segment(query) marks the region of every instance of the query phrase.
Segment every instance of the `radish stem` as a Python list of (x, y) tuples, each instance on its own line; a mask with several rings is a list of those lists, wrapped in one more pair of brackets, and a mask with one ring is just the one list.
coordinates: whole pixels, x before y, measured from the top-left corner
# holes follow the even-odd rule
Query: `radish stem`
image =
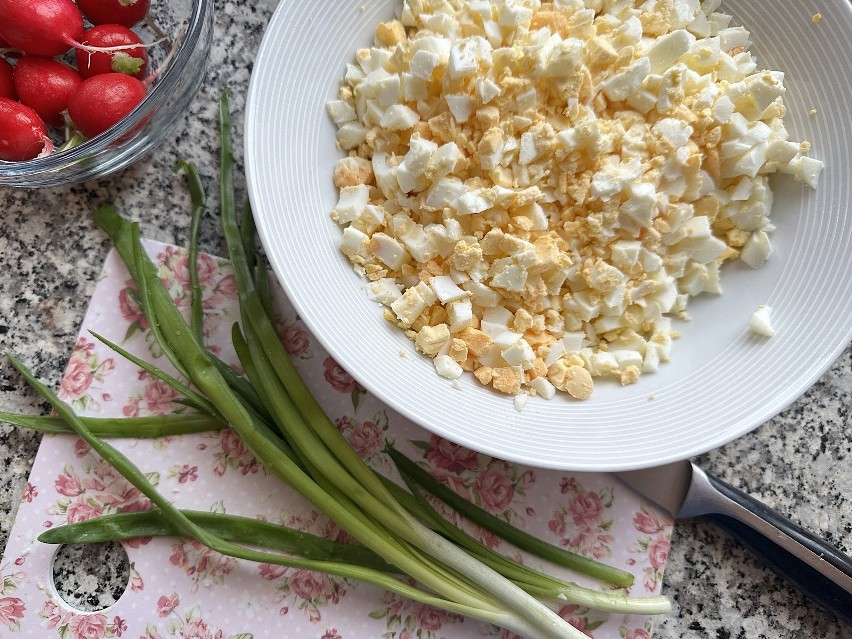
[(104, 47), (86, 45), (75, 40), (69, 37), (63, 40), (72, 48), (86, 52), (90, 54), (97, 53), (112, 53), (126, 51), (131, 49), (142, 48), (146, 49), (155, 47), (166, 40), (162, 39), (149, 43), (138, 43)]

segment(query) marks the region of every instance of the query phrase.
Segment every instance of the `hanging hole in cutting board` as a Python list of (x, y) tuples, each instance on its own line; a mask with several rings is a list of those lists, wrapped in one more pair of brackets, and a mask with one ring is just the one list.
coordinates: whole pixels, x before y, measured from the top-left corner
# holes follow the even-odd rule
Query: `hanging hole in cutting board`
[(130, 574), (128, 556), (123, 546), (117, 542), (106, 543), (63, 545), (57, 550), (52, 563), (52, 577), (55, 589), (60, 598), (71, 607), (84, 612), (94, 612), (103, 610), (116, 603), (128, 586)]

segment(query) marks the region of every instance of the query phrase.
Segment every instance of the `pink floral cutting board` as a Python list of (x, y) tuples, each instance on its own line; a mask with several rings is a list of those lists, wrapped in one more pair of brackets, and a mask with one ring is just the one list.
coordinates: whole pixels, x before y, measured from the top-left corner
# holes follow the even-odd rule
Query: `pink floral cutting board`
[[(415, 603), (356, 582), (305, 571), (233, 560), (184, 539), (143, 539), (125, 545), (131, 564), (130, 583), (115, 605), (95, 613), (76, 610), (60, 598), (51, 578), (55, 546), (38, 543), (37, 536), (47, 528), (119, 511), (137, 511), (149, 508), (149, 502), (74, 436), (45, 436), (34, 464), (0, 569), (0, 638), (85, 639), (128, 637), (135, 639), (464, 639), (512, 636), (506, 631)], [(630, 594), (659, 594), (672, 532), (672, 520), (605, 473), (572, 474), (515, 465), (474, 452), (430, 434), (379, 403), (323, 351), (279, 292), (278, 330), (284, 345), (311, 389), (354, 447), (374, 469), (393, 475), (391, 461), (381, 452), (387, 439), (449, 486), (496, 515), (555, 544), (569, 547), (632, 572), (637, 578)], [(231, 430), (153, 440), (113, 440), (171, 500), (181, 507), (251, 516), (334, 537), (339, 531), (303, 499), (264, 473)], [(165, 369), (169, 369), (130, 293), (128, 274), (114, 252), (108, 256), (58, 393), (81, 414), (95, 416), (157, 415), (185, 411), (171, 388), (117, 355), (90, 336), (93, 330)], [(235, 281), (227, 263), (202, 254), (198, 267), (204, 287), (205, 335), (213, 350), (231, 365), (238, 362), (228, 346), (230, 327), (237, 317)], [(651, 619), (641, 616), (612, 615), (566, 604), (559, 613), (594, 639), (640, 639), (650, 637)], [(175, 301), (189, 308), (187, 256), (185, 250), (149, 241), (146, 245)], [(540, 563), (447, 511), (447, 516), (489, 545), (531, 565)], [(565, 572), (569, 579), (595, 587), (595, 582)]]

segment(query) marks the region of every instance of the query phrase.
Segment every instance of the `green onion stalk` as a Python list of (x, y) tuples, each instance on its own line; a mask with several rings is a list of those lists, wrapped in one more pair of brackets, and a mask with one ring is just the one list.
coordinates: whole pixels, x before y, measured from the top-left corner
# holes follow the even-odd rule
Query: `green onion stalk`
[[(387, 453), (396, 461), (399, 473), (411, 488), (409, 493), (392, 481), (380, 477), (387, 487), (406, 508), (442, 534), (532, 594), (557, 602), (566, 601), (604, 611), (651, 615), (671, 612), (670, 602), (664, 596), (629, 597), (617, 592), (603, 592), (579, 586), (510, 560), (444, 519), (418, 492), (419, 485), (409, 474), (412, 462), (398, 451), (389, 447)], [(310, 558), (331, 558), (358, 563), (392, 572), (399, 571), (363, 546), (333, 542), (280, 525), (226, 514), (186, 511), (191, 519), (226, 539), (240, 543), (296, 553)], [(126, 540), (141, 537), (172, 537), (178, 534), (176, 527), (158, 510), (139, 513), (117, 513), (51, 529), (38, 538), (45, 543), (91, 543)], [(127, 418), (80, 418), (96, 436), (103, 438), (153, 438), (217, 430), (227, 427), (222, 421), (199, 413)], [(540, 550), (537, 554), (559, 564), (572, 566), (573, 555), (556, 546), (538, 549), (518, 536), (523, 532), (496, 517), (493, 523), (482, 517), (488, 512), (469, 502), (451, 499), (449, 504), (470, 520), (526, 550)], [(45, 417), (27, 416), (0, 412), (0, 420), (50, 434), (75, 434), (74, 429), (59, 416)], [(445, 497), (442, 484), (425, 472), (416, 476), (428, 492)], [(506, 526), (513, 529), (507, 535)]]
[[(111, 206), (100, 207), (94, 219), (111, 238), (137, 286), (137, 301), (161, 347), (187, 383), (167, 375), (98, 335), (99, 340), (174, 387), (198, 413), (165, 417), (109, 420), (78, 417), (14, 358), (10, 360), (55, 409), (57, 417), (28, 417), (0, 413), (1, 420), (47, 432), (75, 432), (153, 502), (149, 513), (116, 514), (49, 530), (39, 538), (48, 543), (87, 543), (144, 536), (189, 536), (218, 552), (238, 558), (316, 570), (365, 581), (409, 598), (509, 629), (531, 639), (585, 636), (544, 603), (568, 601), (621, 613), (652, 614), (668, 612), (671, 606), (665, 597), (629, 598), (622, 593), (587, 589), (509, 560), (449, 523), (427, 501), (420, 490), (430, 493), (473, 521), (527, 551), (622, 588), (632, 585), (632, 575), (551, 545), (513, 527), (454, 494), (394, 448), (387, 449), (409, 491), (377, 474), (359, 457), (313, 397), (286, 354), (274, 328), (266, 269), (254, 252), (254, 224), (247, 206), (239, 223), (235, 207), (228, 93), (220, 104), (221, 160), (219, 182), (221, 223), (238, 287), (241, 323), (232, 328), (233, 345), (246, 375), (241, 378), (206, 349), (202, 335), (202, 315), (197, 274), (190, 273), (192, 298), (189, 324), (175, 305), (142, 247), (138, 225), (124, 220)], [(298, 491), (359, 543), (338, 544), (280, 526), (227, 515), (180, 510), (163, 497), (130, 460), (104, 440), (112, 436), (148, 437), (213, 430), (229, 426), (268, 471)], [(180, 162), (175, 166), (187, 175), (193, 207), (190, 241), (190, 255), (197, 256), (197, 234), (207, 200), (195, 166)]]
[[(369, 568), (351, 561), (317, 560), (272, 553), (239, 545), (225, 539), (215, 532), (200, 525), (186, 512), (178, 509), (158, 492), (141, 471), (121, 452), (93, 434), (85, 422), (81, 419), (48, 388), (36, 379), (21, 362), (9, 355), (10, 361), (33, 387), (48, 400), (59, 416), (96, 452), (145, 495), (172, 525), (175, 534), (193, 538), (216, 552), (240, 559), (322, 572), (342, 577), (360, 580), (425, 603), (463, 614), (472, 614), (466, 606), (442, 599), (390, 576), (386, 572)], [(107, 535), (83, 540), (90, 542), (117, 539)], [(61, 539), (58, 535), (52, 539), (57, 541)], [(100, 518), (97, 523), (104, 525)]]

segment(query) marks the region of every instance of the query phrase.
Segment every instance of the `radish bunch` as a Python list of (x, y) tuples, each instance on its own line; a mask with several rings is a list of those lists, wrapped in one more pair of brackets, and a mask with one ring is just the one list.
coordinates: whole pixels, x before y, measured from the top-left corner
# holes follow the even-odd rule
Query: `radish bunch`
[[(130, 28), (146, 18), (151, 0), (77, 0), (76, 4), (71, 0), (0, 0), (0, 50), (11, 57), (0, 56), (0, 160), (24, 161), (49, 154), (54, 149), (47, 128), (69, 126), (89, 138), (106, 131), (132, 111), (146, 95), (149, 81), (147, 50), (140, 37)], [(76, 68), (59, 59), (73, 49)]]

